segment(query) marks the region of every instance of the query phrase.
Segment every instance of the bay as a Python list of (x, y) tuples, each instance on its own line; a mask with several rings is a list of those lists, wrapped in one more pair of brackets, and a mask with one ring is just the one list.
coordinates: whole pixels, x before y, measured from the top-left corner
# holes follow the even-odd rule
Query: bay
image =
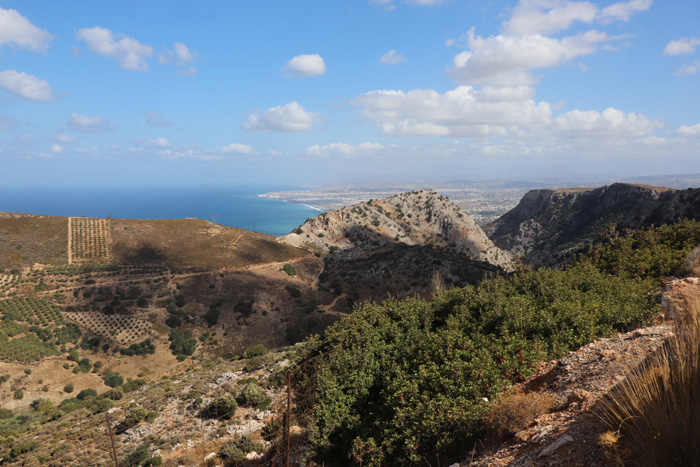
[(135, 219), (163, 219), (196, 218), (213, 221), (219, 224), (280, 236), (288, 233), (309, 218), (319, 214), (321, 210), (309, 206), (290, 203), (278, 200), (259, 197), (260, 193), (284, 189), (289, 187), (224, 188), (186, 187), (182, 188), (120, 187), (45, 188), (27, 187), (0, 188), (0, 211), (7, 212), (61, 216), (130, 218)]

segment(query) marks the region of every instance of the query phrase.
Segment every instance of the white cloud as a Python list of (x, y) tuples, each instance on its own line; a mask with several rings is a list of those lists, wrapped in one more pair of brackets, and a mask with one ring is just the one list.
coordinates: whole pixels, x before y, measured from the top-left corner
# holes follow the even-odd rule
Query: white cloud
[(217, 148), (202, 148), (198, 146), (187, 146), (168, 149), (158, 152), (158, 155), (165, 159), (176, 159), (187, 158), (214, 161), (223, 159), (223, 158), (235, 155), (250, 155), (257, 154), (257, 150), (253, 147), (248, 145), (236, 143), (233, 143), (228, 145)]
[(692, 126), (682, 126), (677, 130), (677, 134), (683, 136), (700, 137), (700, 123)]
[(504, 32), (508, 35), (549, 34), (567, 29), (575, 22), (592, 23), (598, 14), (598, 7), (588, 2), (574, 2), (566, 0), (522, 0), (514, 9), (510, 19), (504, 23)]
[(65, 144), (69, 144), (77, 142), (78, 138), (76, 136), (67, 134), (57, 134), (53, 139), (58, 142), (61, 143)]
[(167, 118), (161, 115), (156, 112), (150, 111), (146, 111), (148, 112), (144, 112), (147, 124), (150, 127), (169, 127), (173, 125), (173, 122)]
[(67, 122), (63, 128), (65, 129), (83, 132), (93, 132), (111, 129), (115, 128), (115, 126), (104, 120), (100, 117), (94, 116), (89, 116), (73, 113), (68, 116)]
[(396, 65), (402, 62), (406, 61), (405, 57), (394, 49), (392, 49), (385, 54), (379, 59), (379, 63), (381, 64)]
[(29, 20), (13, 9), (4, 9), (0, 8), (0, 45), (8, 44), (22, 48), (26, 48), (35, 52), (43, 52), (47, 50), (50, 42), (54, 37), (49, 33), (32, 24)]
[(63, 153), (65, 149), (65, 147), (58, 144), (54, 144), (56, 145), (52, 145), (50, 150), (51, 150), (52, 153), (57, 154)]
[(343, 158), (362, 157), (374, 155), (383, 150), (396, 147), (395, 145), (385, 146), (379, 143), (374, 143), (366, 142), (355, 146), (345, 143), (332, 143), (324, 146), (314, 145), (307, 148), (306, 155), (324, 158), (329, 157), (339, 157)]
[(700, 45), (700, 38), (693, 37), (691, 38), (681, 38), (677, 40), (673, 40), (668, 43), (663, 51), (663, 55), (670, 56), (681, 55), (685, 55), (689, 54), (694, 53), (696, 48)]
[(693, 62), (682, 67), (675, 72), (674, 75), (679, 76), (696, 75), (700, 70), (700, 60), (695, 59)]
[(99, 153), (99, 148), (96, 146), (92, 146), (90, 147), (79, 147), (74, 149), (75, 153), (91, 154), (95, 154)]
[(224, 146), (224, 147), (220, 148), (220, 152), (224, 154), (251, 154), (256, 153), (255, 148), (249, 145), (234, 143)]
[(163, 137), (158, 137), (158, 138), (146, 140), (145, 143), (150, 146), (162, 148), (167, 148), (171, 146), (171, 145), (170, 141)]
[(546, 125), (551, 121), (551, 110), (549, 104), (545, 102), (537, 103), (531, 99), (533, 91), (528, 87), (508, 88), (486, 88), (480, 91), (468, 86), (460, 86), (455, 89), (442, 94), (430, 89), (419, 89), (406, 92), (393, 90), (383, 90), (371, 91), (352, 100), (352, 104), (361, 107), (360, 113), (375, 123), (384, 134), (395, 136), (439, 136), (443, 137), (501, 135), (518, 127)]
[(169, 49), (165, 48), (163, 53), (159, 53), (159, 62), (163, 64), (171, 64), (179, 66), (183, 66), (194, 62), (198, 60), (198, 53), (189, 49), (185, 44), (176, 41), (173, 45), (173, 49)]
[(147, 71), (149, 67), (146, 59), (154, 55), (152, 46), (145, 45), (130, 37), (123, 34), (115, 34), (111, 31), (99, 26), (92, 28), (82, 28), (76, 33), (76, 38), (85, 42), (90, 49), (101, 56), (112, 58), (117, 60), (121, 68), (132, 71)]
[(308, 55), (299, 55), (292, 58), (282, 69), (286, 77), (313, 77), (321, 75), (326, 72), (326, 66), (322, 57), (317, 54), (310, 54)]
[(313, 129), (313, 123), (317, 121), (318, 117), (316, 113), (306, 111), (303, 106), (296, 102), (292, 102), (286, 105), (269, 108), (262, 115), (257, 111), (252, 112), (246, 116), (246, 120), (242, 123), (242, 128), (246, 130), (265, 131), (307, 131)]
[(539, 80), (529, 70), (557, 66), (569, 61), (576, 57), (595, 53), (601, 43), (611, 40), (606, 33), (592, 30), (580, 34), (559, 39), (533, 34), (517, 37), (501, 35), (484, 38), (475, 35), (473, 27), (468, 33), (467, 41), (470, 50), (462, 52), (454, 57), (453, 66), (449, 73), (460, 84), (487, 84), (504, 86), (533, 85)]
[(646, 11), (651, 7), (653, 0), (633, 0), (626, 2), (621, 2), (610, 5), (604, 8), (601, 12), (601, 20), (605, 22), (613, 21), (617, 20), (622, 21), (629, 21), (630, 18), (635, 12)]
[(0, 88), (23, 98), (34, 101), (41, 101), (46, 102), (54, 100), (53, 91), (48, 82), (31, 75), (13, 70), (0, 71)]
[(626, 114), (620, 110), (612, 108), (607, 108), (603, 112), (574, 110), (563, 114), (557, 117), (554, 122), (554, 129), (568, 135), (601, 138), (634, 138), (646, 135), (661, 127), (660, 123), (641, 114), (631, 113)]

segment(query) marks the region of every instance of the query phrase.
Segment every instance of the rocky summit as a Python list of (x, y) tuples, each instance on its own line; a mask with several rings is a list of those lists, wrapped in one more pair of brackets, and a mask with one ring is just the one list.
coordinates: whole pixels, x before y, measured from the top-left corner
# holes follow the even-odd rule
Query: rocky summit
[(681, 218), (700, 219), (700, 189), (675, 190), (641, 185), (617, 183), (593, 189), (588, 188), (568, 189), (542, 189), (529, 191), (516, 207), (495, 221), (485, 226), (484, 230), (497, 247), (504, 249), (517, 257), (524, 257), (525, 262), (536, 267), (547, 266), (560, 266), (573, 258), (576, 254), (587, 251), (591, 246), (602, 241), (606, 235), (615, 235), (623, 233), (625, 229), (634, 229), (673, 222)]

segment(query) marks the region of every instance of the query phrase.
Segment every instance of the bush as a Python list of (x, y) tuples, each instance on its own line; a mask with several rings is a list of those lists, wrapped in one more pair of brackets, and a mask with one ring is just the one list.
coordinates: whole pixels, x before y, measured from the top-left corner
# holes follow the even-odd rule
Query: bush
[(102, 397), (110, 399), (116, 401), (116, 400), (120, 400), (122, 399), (124, 395), (124, 391), (120, 388), (114, 388), (107, 391), (103, 394), (100, 396)]
[(32, 371), (30, 368), (26, 368), (24, 371), (25, 374), (27, 375), (31, 375)]
[(173, 354), (178, 356), (182, 355), (186, 356), (193, 355), (196, 349), (197, 340), (192, 337), (192, 332), (189, 330), (183, 333), (180, 329), (174, 329), (170, 332), (170, 336), (169, 338), (171, 342), (170, 348)]
[(125, 418), (123, 422), (124, 425), (129, 428), (137, 425), (140, 421), (145, 420), (149, 413), (147, 409), (139, 407), (133, 407)]
[(243, 462), (247, 461), (246, 454), (254, 451), (259, 453), (263, 453), (265, 449), (264, 444), (254, 441), (250, 436), (244, 436), (242, 438), (228, 442), (223, 446), (219, 452), (219, 456), (225, 460), (236, 462)]
[(123, 384), (125, 378), (111, 371), (107, 371), (104, 376), (104, 381), (107, 386), (114, 388)]
[(211, 418), (224, 419), (231, 419), (233, 416), (238, 406), (235, 400), (225, 396), (221, 396), (216, 398), (204, 409), (204, 413)]
[(216, 325), (218, 321), (220, 313), (219, 309), (215, 306), (211, 306), (210, 308), (204, 316), (205, 321), (208, 323), (209, 327)]
[(293, 286), (289, 285), (284, 288), (290, 293), (291, 297), (297, 299), (301, 297), (301, 291), (297, 288)]
[(23, 399), (24, 395), (24, 391), (22, 388), (18, 388), (20, 389), (15, 390), (13, 396), (15, 400), (19, 400)]
[(236, 399), (239, 404), (246, 406), (252, 406), (259, 410), (262, 410), (268, 407), (271, 402), (271, 398), (255, 383), (249, 383)]
[(283, 267), (284, 272), (288, 274), (288, 276), (294, 276), (296, 275), (296, 271), (292, 264), (286, 263)]
[(82, 400), (83, 400), (97, 396), (97, 392), (95, 389), (89, 388), (87, 389), (82, 390), (76, 395), (77, 399)]
[(127, 393), (139, 388), (145, 384), (145, 380), (137, 378), (138, 379), (130, 379), (120, 387), (122, 389), (124, 393)]
[(244, 355), (243, 353), (244, 358), (250, 358), (267, 354), (270, 351), (262, 344), (257, 344), (252, 346), (245, 350)]

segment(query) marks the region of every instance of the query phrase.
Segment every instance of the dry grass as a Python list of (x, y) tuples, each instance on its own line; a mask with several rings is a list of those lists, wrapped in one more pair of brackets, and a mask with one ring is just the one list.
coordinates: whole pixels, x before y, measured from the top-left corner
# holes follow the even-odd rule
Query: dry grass
[(700, 297), (694, 295), (686, 300), (686, 313), (682, 322), (678, 324), (675, 337), (666, 343), (660, 351), (653, 355), (642, 365), (630, 371), (626, 380), (612, 392), (604, 407), (605, 418), (612, 431), (621, 434), (619, 442), (609, 443), (609, 453), (629, 451), (632, 463), (646, 466), (697, 465), (700, 458), (700, 346)]
[(487, 429), (497, 434), (500, 438), (505, 439), (509, 438), (518, 432), (528, 427), (537, 417), (550, 411), (555, 404), (555, 400), (550, 394), (539, 392), (531, 393), (511, 393), (500, 398), (493, 407), (486, 421)]
[(679, 276), (689, 276), (700, 277), (700, 246), (691, 251), (684, 262), (680, 267), (678, 273)]

